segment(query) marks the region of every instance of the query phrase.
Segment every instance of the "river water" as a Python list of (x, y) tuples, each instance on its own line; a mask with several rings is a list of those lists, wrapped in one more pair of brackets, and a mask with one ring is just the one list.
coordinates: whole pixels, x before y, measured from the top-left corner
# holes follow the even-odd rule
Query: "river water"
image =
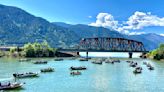
[[(18, 89), (5, 91), (6, 92), (78, 92), (131, 92), (164, 92), (164, 62), (150, 60), (148, 59), (141, 59), (137, 58), (133, 59), (124, 58), (120, 59), (121, 63), (110, 64), (104, 63), (101, 65), (92, 64), (90, 61), (86, 61), (70, 60), (67, 59), (63, 61), (54, 61), (53, 58), (48, 58), (48, 64), (42, 65), (36, 65), (31, 62), (18, 62), (18, 59), (8, 58), (0, 58), (0, 81), (5, 81), (9, 79), (12, 79), (12, 74), (18, 72), (28, 72), (30, 71), (35, 72), (39, 72), (41, 68), (51, 67), (55, 68), (55, 72), (49, 73), (41, 73), (40, 72), (39, 77), (33, 78), (29, 78), (19, 79), (18, 81), (27, 83), (25, 84), (24, 84), (22, 89)], [(127, 60), (132, 60), (138, 62), (140, 66), (142, 66), (143, 70), (141, 74), (136, 74), (138, 75), (133, 74), (133, 68), (128, 66), (130, 65), (125, 61)], [(71, 76), (70, 74), (70, 70), (68, 69), (72, 66), (86, 66), (88, 70), (82, 71), (82, 75), (76, 76)], [(145, 62), (143, 61), (151, 63), (155, 68), (156, 69), (151, 71), (147, 69), (148, 68), (141, 63)], [(36, 59), (32, 60), (35, 61)]]

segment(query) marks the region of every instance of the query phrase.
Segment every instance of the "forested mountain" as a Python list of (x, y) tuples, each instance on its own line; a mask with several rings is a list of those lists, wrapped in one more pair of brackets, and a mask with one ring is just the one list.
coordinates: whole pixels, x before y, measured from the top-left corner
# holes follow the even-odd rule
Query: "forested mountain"
[(75, 42), (77, 42), (78, 39), (74, 39), (76, 38), (76, 34), (72, 31), (66, 28), (55, 25), (42, 18), (34, 16), (21, 9), (15, 7), (0, 5), (0, 40), (1, 44), (21, 44), (29, 42), (41, 41), (46, 40), (53, 46), (66, 45), (64, 44), (69, 45)]

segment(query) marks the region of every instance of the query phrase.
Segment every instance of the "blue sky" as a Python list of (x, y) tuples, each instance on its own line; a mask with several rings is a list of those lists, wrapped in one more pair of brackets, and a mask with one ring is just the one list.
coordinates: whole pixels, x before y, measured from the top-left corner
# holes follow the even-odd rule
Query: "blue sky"
[[(0, 0), (0, 4), (8, 5), (13, 6), (19, 7), (36, 16), (42, 17), (46, 19), (51, 22), (64, 22), (74, 24), (89, 24), (93, 26), (101, 26), (109, 28), (112, 28), (118, 31), (126, 33), (151, 33), (164, 34), (164, 5), (164, 0)], [(146, 20), (144, 21), (140, 21), (136, 23), (136, 22), (140, 15), (145, 15), (139, 20)], [(132, 16), (134, 17), (130, 20), (127, 19), (130, 17)], [(96, 18), (99, 14), (101, 18)], [(108, 19), (106, 20), (104, 24), (104, 19)]]

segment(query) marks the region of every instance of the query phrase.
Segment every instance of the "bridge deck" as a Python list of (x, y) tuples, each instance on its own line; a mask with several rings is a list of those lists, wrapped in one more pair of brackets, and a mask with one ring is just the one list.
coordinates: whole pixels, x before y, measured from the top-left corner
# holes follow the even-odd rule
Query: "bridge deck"
[(60, 49), (57, 51), (68, 52), (136, 52), (140, 53), (138, 52), (145, 53), (150, 52), (148, 51), (123, 51), (119, 50), (121, 51), (115, 50), (91, 50), (77, 49)]

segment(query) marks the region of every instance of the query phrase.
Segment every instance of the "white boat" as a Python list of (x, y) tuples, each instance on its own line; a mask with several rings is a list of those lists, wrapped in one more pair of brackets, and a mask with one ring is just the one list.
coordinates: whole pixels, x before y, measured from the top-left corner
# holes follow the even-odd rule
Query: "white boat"
[(21, 58), (23, 59), (19, 59), (19, 63), (20, 62), (30, 61), (32, 59), (23, 58), (25, 59)]
[(134, 74), (138, 74), (142, 72), (142, 67), (136, 67), (134, 71), (133, 72)]
[(37, 77), (38, 75), (38, 73), (29, 72), (27, 73), (15, 73), (12, 75), (16, 78), (20, 78), (31, 77)]
[(23, 83), (13, 82), (15, 83), (2, 84), (0, 82), (0, 90), (4, 90), (11, 89), (19, 88), (23, 86)]
[(114, 64), (114, 61), (108, 60), (106, 60), (105, 63), (109, 63)]
[(88, 61), (88, 59), (86, 58), (80, 58), (79, 61)]
[(142, 72), (142, 70), (140, 69), (135, 69), (133, 72), (133, 73), (138, 74)]

